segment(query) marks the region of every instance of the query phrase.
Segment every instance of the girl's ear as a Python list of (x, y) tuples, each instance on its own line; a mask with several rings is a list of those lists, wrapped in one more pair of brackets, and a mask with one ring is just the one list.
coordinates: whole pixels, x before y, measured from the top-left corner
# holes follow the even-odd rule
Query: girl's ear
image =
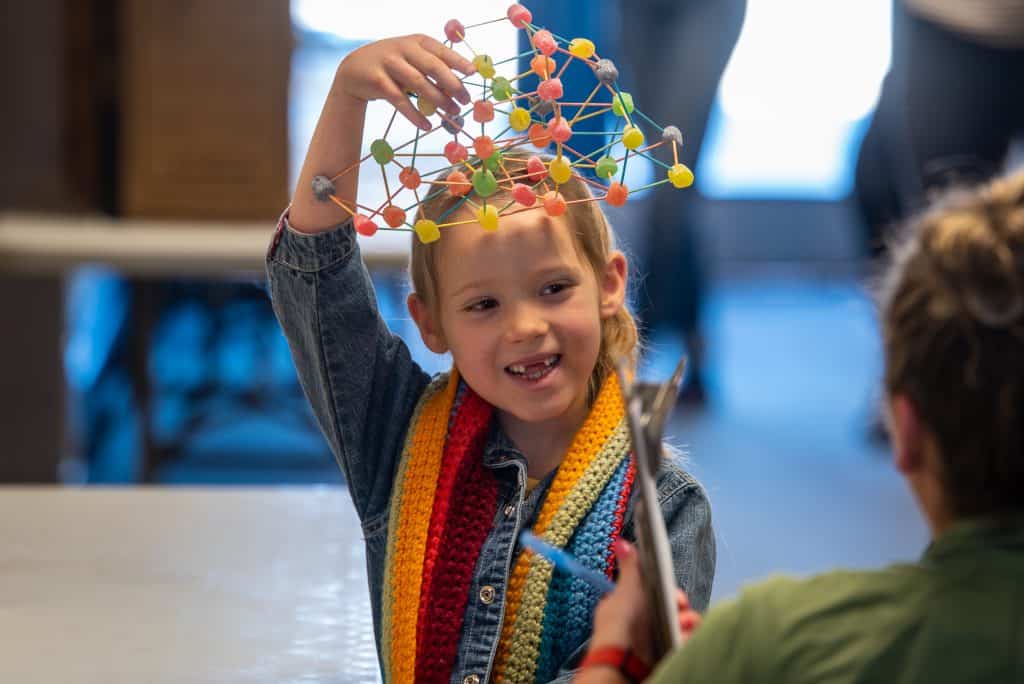
[(905, 395), (895, 395), (888, 398), (888, 418), (890, 436), (893, 444), (893, 458), (897, 470), (904, 475), (911, 475), (921, 470), (924, 464), (925, 440), (925, 432), (913, 403)]
[(627, 277), (627, 262), (623, 252), (615, 251), (610, 255), (599, 283), (601, 292), (600, 303), (600, 314), (602, 318), (609, 318), (617, 313), (624, 307)]
[(407, 307), (418, 328), (422, 340), (429, 350), (437, 354), (443, 354), (447, 352), (448, 348), (440, 328), (439, 321), (434, 320), (429, 308), (423, 300), (415, 293), (409, 293), (407, 300)]

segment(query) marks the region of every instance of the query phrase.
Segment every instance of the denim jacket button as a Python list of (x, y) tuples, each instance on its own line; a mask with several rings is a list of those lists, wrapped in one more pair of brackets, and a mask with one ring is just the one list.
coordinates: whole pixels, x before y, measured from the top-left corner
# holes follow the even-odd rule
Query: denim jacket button
[(486, 585), (481, 588), (479, 595), (481, 602), (487, 605), (491, 604), (494, 601), (496, 593), (494, 587), (490, 585)]
[(504, 513), (506, 517), (510, 517), (514, 514), (515, 510), (515, 506), (512, 504), (507, 504), (504, 509)]
[(480, 684), (480, 677), (475, 674), (471, 674), (466, 676), (463, 680), (463, 684)]

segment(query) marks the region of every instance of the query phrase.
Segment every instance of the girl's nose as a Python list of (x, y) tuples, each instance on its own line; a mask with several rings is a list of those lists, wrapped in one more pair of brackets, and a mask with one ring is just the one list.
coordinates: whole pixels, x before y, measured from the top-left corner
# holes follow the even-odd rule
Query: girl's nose
[(518, 342), (531, 339), (546, 333), (548, 328), (547, 320), (533, 307), (526, 305), (522, 305), (515, 308), (511, 313), (506, 330), (506, 338), (511, 342)]

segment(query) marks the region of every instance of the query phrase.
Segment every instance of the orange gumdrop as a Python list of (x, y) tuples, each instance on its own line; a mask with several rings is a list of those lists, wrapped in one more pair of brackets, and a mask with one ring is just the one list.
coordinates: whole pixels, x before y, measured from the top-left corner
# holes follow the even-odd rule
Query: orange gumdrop
[(404, 224), (406, 217), (406, 212), (398, 206), (390, 205), (383, 210), (382, 215), (385, 222), (392, 228), (396, 228)]
[(493, 141), (489, 136), (481, 135), (474, 140), (474, 149), (478, 157), (483, 160), (487, 159), (494, 153), (494, 145)]
[(449, 190), (452, 195), (457, 196), (465, 196), (471, 190), (472, 186), (467, 176), (462, 171), (453, 171), (446, 178), (449, 184)]
[(554, 74), (557, 66), (556, 61), (552, 58), (538, 53), (530, 62), (531, 70), (536, 74), (542, 78), (547, 78)]
[(618, 182), (613, 182), (609, 187), (605, 199), (612, 206), (622, 206), (627, 200), (629, 191), (626, 186)]
[(543, 200), (545, 211), (549, 216), (556, 217), (564, 214), (567, 208), (567, 204), (563, 196), (558, 192), (553, 190), (546, 193)]
[(404, 167), (399, 174), (399, 179), (403, 186), (409, 189), (417, 189), (421, 183), (420, 175), (416, 169), (412, 167)]
[(551, 142), (552, 138), (545, 126), (539, 123), (535, 123), (531, 125), (528, 133), (531, 144), (539, 148), (546, 148)]

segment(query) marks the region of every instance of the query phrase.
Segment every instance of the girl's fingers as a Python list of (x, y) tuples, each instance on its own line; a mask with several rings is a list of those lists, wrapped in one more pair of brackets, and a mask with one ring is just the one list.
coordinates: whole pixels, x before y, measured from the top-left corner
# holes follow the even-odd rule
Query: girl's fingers
[(470, 103), (470, 95), (462, 83), (453, 72), (450, 67), (437, 57), (426, 50), (420, 49), (409, 50), (408, 58), (412, 65), (425, 74), (429, 75), (440, 89), (444, 91), (447, 96), (457, 99), (464, 105)]
[(443, 93), (428, 79), (419, 71), (402, 58), (385, 59), (385, 68), (391, 77), (405, 89), (416, 92), (420, 97), (424, 97), (453, 116), (460, 112), (460, 106), (449, 97)]
[(677, 608), (677, 612), (682, 612), (688, 610), (690, 607), (687, 595), (681, 590), (677, 590), (676, 598)]
[(680, 632), (684, 637), (688, 638), (700, 625), (702, 621), (701, 615), (695, 611), (689, 610), (680, 614), (679, 621)]
[(395, 109), (416, 126), (425, 131), (430, 131), (433, 127), (429, 121), (412, 103), (405, 95), (404, 91), (399, 86), (392, 82), (382, 88), (385, 100), (395, 107)]
[(449, 68), (458, 70), (464, 74), (469, 75), (476, 72), (476, 68), (470, 60), (468, 60), (455, 51), (447, 47), (435, 39), (428, 36), (421, 36), (419, 42), (421, 46), (430, 54), (438, 58), (446, 64)]

